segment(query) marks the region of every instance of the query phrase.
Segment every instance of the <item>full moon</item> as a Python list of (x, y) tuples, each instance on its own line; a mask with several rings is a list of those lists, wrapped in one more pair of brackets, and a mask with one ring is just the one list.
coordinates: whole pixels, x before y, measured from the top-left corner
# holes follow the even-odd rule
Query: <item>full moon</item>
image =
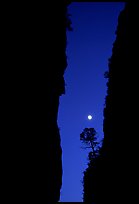
[(92, 115), (88, 115), (88, 120), (91, 120), (92, 119)]

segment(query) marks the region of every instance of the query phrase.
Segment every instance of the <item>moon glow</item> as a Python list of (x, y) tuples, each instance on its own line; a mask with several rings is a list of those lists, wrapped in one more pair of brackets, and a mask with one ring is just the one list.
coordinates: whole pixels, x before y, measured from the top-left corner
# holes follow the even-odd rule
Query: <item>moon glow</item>
[(92, 119), (92, 115), (88, 115), (88, 120), (91, 120)]

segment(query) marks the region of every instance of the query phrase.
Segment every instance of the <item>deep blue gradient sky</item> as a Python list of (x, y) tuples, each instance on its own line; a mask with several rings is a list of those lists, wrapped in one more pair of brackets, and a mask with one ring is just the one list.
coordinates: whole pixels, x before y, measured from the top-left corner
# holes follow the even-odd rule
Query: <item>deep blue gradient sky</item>
[[(94, 127), (98, 134), (99, 139), (103, 139), (103, 111), (105, 102), (106, 90), (106, 83), (107, 81), (104, 77), (104, 72), (108, 70), (108, 60), (112, 53), (112, 46), (116, 36), (115, 34), (119, 12), (124, 8), (125, 2), (112, 2), (80, 3), (74, 2), (67, 8), (71, 16), (73, 31), (71, 32), (67, 32), (67, 41), (68, 39), (67, 49), (68, 65), (65, 74), (66, 90), (66, 94), (60, 97), (60, 104), (58, 118), (58, 124), (60, 128), (61, 142), (63, 153), (62, 157), (63, 161), (63, 182), (61, 194), (61, 202), (82, 202), (82, 186), (83, 172), (87, 166), (87, 159), (88, 151), (81, 148), (82, 144), (80, 140), (80, 134), (85, 127)], [(90, 122), (87, 118), (88, 114), (92, 114), (93, 118)]]

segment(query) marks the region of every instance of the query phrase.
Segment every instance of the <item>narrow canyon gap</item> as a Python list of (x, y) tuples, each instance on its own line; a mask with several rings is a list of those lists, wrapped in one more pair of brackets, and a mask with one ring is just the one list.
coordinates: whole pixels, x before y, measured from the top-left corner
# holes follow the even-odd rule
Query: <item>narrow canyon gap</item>
[[(108, 60), (112, 53), (112, 46), (116, 37), (115, 34), (116, 28), (118, 21), (118, 16), (120, 12), (124, 7), (125, 3), (121, 2), (120, 3), (114, 2), (101, 2), (81, 3), (73, 2), (68, 7), (68, 13), (71, 14), (70, 18), (72, 23), (73, 31), (71, 32), (67, 32), (67, 56), (68, 66), (64, 75), (66, 86), (65, 85), (66, 94), (60, 98), (60, 102), (58, 118), (58, 124), (60, 129), (62, 149), (63, 153), (62, 157), (63, 161), (63, 183), (61, 193), (61, 201), (70, 201), (68, 202), (77, 201), (82, 201), (82, 184), (83, 172), (87, 166), (87, 153), (88, 151), (81, 148), (81, 143), (79, 137), (80, 134), (85, 127), (94, 127), (98, 133), (100, 141), (103, 137), (103, 114), (106, 92), (106, 85), (107, 81), (104, 77), (104, 73), (108, 70)], [(88, 114), (92, 114), (93, 118), (90, 122), (87, 118)]]

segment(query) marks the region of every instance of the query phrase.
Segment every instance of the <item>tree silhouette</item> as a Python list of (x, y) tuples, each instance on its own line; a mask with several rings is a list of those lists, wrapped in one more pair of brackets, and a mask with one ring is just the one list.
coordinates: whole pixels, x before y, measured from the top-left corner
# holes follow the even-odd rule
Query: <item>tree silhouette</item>
[(80, 139), (85, 146), (85, 150), (86, 148), (90, 148), (91, 150), (88, 154), (88, 165), (87, 169), (83, 172), (84, 176), (83, 177), (83, 202), (93, 202), (94, 204), (94, 184), (93, 186), (94, 178), (95, 180), (93, 173), (92, 175), (93, 169), (94, 167), (96, 162), (99, 157), (99, 153), (101, 149), (99, 145), (99, 142), (97, 142), (97, 133), (95, 129), (93, 128), (85, 128), (81, 134), (80, 135)]
[(85, 144), (85, 148), (91, 148), (92, 150), (89, 154), (89, 158), (94, 158), (98, 153), (99, 146), (98, 145), (99, 143), (97, 141), (97, 135), (96, 137), (97, 133), (96, 130), (93, 128), (85, 128), (81, 134), (80, 135), (80, 140)]

